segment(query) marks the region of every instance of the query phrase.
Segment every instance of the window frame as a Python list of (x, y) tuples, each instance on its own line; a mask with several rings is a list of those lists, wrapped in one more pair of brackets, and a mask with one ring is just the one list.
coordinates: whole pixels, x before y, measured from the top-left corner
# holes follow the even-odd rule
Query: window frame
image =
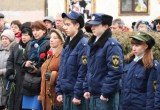
[(135, 12), (134, 9), (134, 4), (135, 0), (131, 0), (132, 2), (132, 11), (122, 11), (122, 0), (119, 0), (119, 16), (131, 16), (129, 15), (138, 16), (149, 16), (150, 14), (150, 0), (147, 0), (147, 12)]

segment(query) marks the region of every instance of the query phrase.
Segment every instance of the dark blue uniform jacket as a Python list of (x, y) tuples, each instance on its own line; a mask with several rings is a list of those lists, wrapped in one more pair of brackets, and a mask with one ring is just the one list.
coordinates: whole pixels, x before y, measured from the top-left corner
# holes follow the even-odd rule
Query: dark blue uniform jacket
[(154, 97), (155, 91), (154, 84), (157, 78), (158, 71), (157, 67), (158, 63), (157, 61), (154, 61), (154, 65), (153, 67), (149, 69), (145, 69), (141, 59), (138, 62), (132, 61), (129, 63), (125, 65), (124, 69), (124, 73), (122, 79), (122, 90), (120, 100), (120, 110), (154, 110)]
[(119, 87), (119, 81), (121, 77), (123, 70), (123, 53), (121, 45), (112, 37), (112, 34), (110, 29), (107, 29), (97, 41), (96, 43), (95, 40), (96, 36), (92, 36), (92, 37), (89, 41), (89, 50), (87, 54), (87, 63), (88, 69), (85, 82), (84, 83), (83, 88), (84, 86), (84, 91), (87, 92), (87, 91), (91, 93), (91, 95), (98, 96), (102, 95), (107, 98), (108, 98), (113, 95), (118, 91)]
[(158, 73), (157, 71), (158, 76), (157, 79), (157, 84), (156, 82), (155, 80), (156, 87), (155, 100), (154, 106), (155, 104), (154, 109), (155, 110), (160, 110), (160, 65), (158, 65), (158, 71), (157, 69)]
[(69, 42), (69, 36), (66, 41), (66, 42), (62, 51), (60, 63), (60, 67), (59, 74), (57, 82), (56, 91), (57, 95), (64, 94), (68, 96), (74, 97), (78, 99), (82, 98), (83, 96), (83, 84), (87, 71), (87, 62), (86, 58), (87, 48), (87, 40), (84, 36), (83, 32), (80, 30), (74, 38)]

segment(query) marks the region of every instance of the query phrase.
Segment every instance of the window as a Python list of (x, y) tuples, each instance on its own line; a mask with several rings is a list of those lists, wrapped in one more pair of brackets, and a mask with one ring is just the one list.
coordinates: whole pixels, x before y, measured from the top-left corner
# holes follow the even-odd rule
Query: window
[(96, 9), (95, 4), (95, 0), (65, 0), (65, 12), (67, 12), (67, 13), (71, 10), (73, 10), (79, 12), (83, 15), (85, 21), (86, 21), (91, 18), (91, 14), (95, 12), (95, 7)]
[(120, 12), (119, 14), (122, 15), (149, 15), (149, 0), (119, 0), (120, 2), (119, 4), (120, 6), (119, 10), (120, 9), (119, 13)]

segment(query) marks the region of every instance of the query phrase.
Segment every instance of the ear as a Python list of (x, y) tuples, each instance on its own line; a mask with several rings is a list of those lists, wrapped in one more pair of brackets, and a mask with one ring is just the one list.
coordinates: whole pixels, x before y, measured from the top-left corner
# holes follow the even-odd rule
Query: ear
[(110, 27), (106, 24), (105, 26), (104, 24), (104, 28), (107, 29)]
[(144, 47), (145, 49), (145, 51), (148, 47), (149, 46), (145, 43)]
[(76, 29), (79, 29), (80, 28), (80, 24), (78, 23), (75, 24)]

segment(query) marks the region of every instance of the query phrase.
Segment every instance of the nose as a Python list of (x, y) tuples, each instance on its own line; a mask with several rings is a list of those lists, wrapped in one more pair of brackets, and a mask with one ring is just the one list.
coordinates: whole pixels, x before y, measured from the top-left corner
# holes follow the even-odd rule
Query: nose
[(132, 51), (135, 51), (136, 49), (134, 44), (132, 47)]
[(91, 28), (92, 31), (94, 29), (94, 25), (92, 25)]
[(67, 28), (67, 26), (65, 25), (63, 25), (63, 29), (66, 30)]

